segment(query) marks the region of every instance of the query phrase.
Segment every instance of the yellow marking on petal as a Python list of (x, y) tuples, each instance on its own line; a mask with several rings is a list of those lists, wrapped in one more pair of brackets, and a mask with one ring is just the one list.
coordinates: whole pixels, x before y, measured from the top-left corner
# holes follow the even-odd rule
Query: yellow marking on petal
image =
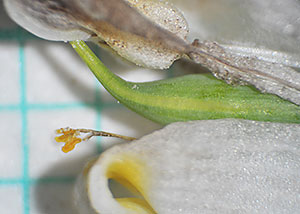
[(137, 211), (139, 210), (143, 210), (143, 212), (137, 212), (143, 214), (154, 214), (156, 213), (148, 202), (148, 198), (147, 194), (149, 186), (149, 179), (148, 181), (149, 173), (147, 167), (142, 161), (135, 157), (127, 155), (129, 156), (114, 157), (112, 163), (108, 166), (106, 175), (108, 179), (113, 179), (129, 189), (131, 192), (140, 194), (144, 199), (134, 198), (128, 198), (124, 199), (117, 198), (116, 200), (124, 207), (128, 209)]
[(116, 200), (124, 207), (128, 209), (137, 212), (135, 213), (144, 214), (155, 214), (154, 210), (152, 208), (144, 199), (134, 198), (117, 198)]

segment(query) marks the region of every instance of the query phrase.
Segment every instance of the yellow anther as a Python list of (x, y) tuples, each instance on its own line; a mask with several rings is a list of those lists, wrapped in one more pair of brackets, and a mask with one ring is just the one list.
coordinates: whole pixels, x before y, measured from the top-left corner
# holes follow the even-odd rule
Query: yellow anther
[(62, 149), (62, 151), (66, 153), (71, 151), (76, 147), (74, 146), (82, 141), (82, 139), (77, 137), (81, 133), (74, 129), (66, 128), (64, 129), (63, 128), (56, 130), (57, 135), (58, 134), (63, 134), (55, 138), (55, 139), (57, 142), (61, 142), (65, 143), (65, 144)]

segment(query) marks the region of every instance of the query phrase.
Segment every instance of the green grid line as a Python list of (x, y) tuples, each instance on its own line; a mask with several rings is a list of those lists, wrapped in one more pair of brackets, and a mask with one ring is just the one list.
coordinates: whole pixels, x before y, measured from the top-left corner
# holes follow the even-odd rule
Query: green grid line
[[(97, 110), (101, 109), (110, 108), (119, 108), (120, 106), (117, 102), (101, 103), (101, 99), (99, 100), (94, 101), (96, 102), (84, 103), (60, 103), (50, 103), (46, 104), (40, 103), (32, 104), (28, 104), (28, 109), (31, 110), (59, 110), (72, 109), (89, 108), (93, 108)], [(0, 109), (1, 111), (1, 107), (0, 105)]]
[(12, 104), (8, 104), (6, 105), (0, 105), (0, 111), (13, 111), (20, 110), (20, 108), (19, 104), (17, 105)]
[[(27, 180), (26, 182), (28, 182), (30, 186), (31, 185), (43, 184), (56, 183), (74, 183), (76, 179), (76, 176), (60, 176), (56, 177), (48, 177), (33, 179), (32, 178)], [(25, 181), (23, 179), (19, 178), (11, 178), (3, 179), (5, 178), (1, 179), (0, 180), (0, 186), (10, 186), (19, 185), (23, 185)]]
[[(85, 108), (92, 108), (97, 110), (97, 114), (95, 120), (95, 129), (101, 130), (101, 114), (103, 109), (110, 108), (121, 108), (122, 106), (115, 101), (109, 102), (103, 102), (98, 81), (95, 79), (94, 102), (85, 102), (63, 103), (29, 103), (27, 99), (26, 88), (27, 90), (26, 83), (25, 56), (24, 47), (26, 41), (31, 40), (40, 40), (39, 38), (18, 27), (13, 29), (0, 29), (0, 41), (16, 41), (19, 45), (19, 58), (20, 90), (20, 103), (16, 104), (0, 104), (0, 111), (19, 111), (21, 114), (21, 130), (22, 162), (22, 176), (19, 178), (0, 178), (0, 186), (12, 186), (17, 185), (22, 187), (23, 209), (23, 214), (30, 214), (30, 189), (31, 185), (54, 183), (72, 183), (76, 180), (76, 176), (62, 176), (38, 178), (30, 178), (29, 173), (29, 156), (28, 133), (28, 111), (46, 111)], [(101, 137), (96, 139), (97, 153), (102, 153), (101, 141)], [(102, 54), (98, 46), (94, 50), (99, 57)], [(173, 76), (172, 70), (167, 75)]]
[[(110, 108), (119, 108), (122, 106), (115, 101), (104, 103), (101, 96), (101, 92), (98, 81), (95, 80), (94, 102), (85, 102), (63, 103), (28, 103), (27, 96), (25, 61), (25, 56), (24, 47), (26, 41), (34, 39), (38, 40), (40, 39), (18, 27), (13, 29), (0, 29), (0, 41), (16, 41), (19, 45), (19, 69), (20, 81), (19, 79), (20, 87), (20, 99), (18, 104), (0, 104), (0, 111), (16, 111), (20, 112), (21, 118), (21, 136), (22, 158), (22, 173), (21, 177), (13, 178), (0, 178), (0, 187), (5, 186), (21, 186), (22, 190), (23, 210), (23, 214), (30, 214), (30, 187), (33, 185), (55, 183), (74, 183), (76, 176), (63, 176), (39, 178), (30, 178), (29, 173), (29, 156), (28, 133), (28, 111), (45, 111), (88, 108), (93, 108), (97, 110), (97, 115), (95, 119), (95, 127), (97, 130), (101, 130), (101, 113), (103, 109)], [(102, 153), (101, 138), (97, 138), (96, 145), (97, 143), (97, 153)], [(98, 57), (100, 54), (100, 50), (97, 46), (95, 50)]]
[[(27, 94), (25, 62), (25, 54), (24, 49), (25, 41), (29, 39), (36, 39), (36, 37), (25, 31), (19, 28), (9, 30), (0, 30), (0, 40), (14, 40), (18, 42), (19, 46), (18, 63), (19, 61), (20, 91), (20, 97), (19, 104), (5, 104), (0, 105), (0, 111), (20, 111), (21, 115), (21, 136), (22, 158), (22, 174), (21, 178), (0, 178), (0, 186), (20, 185), (22, 188), (23, 214), (30, 214), (30, 186), (42, 183), (67, 183), (74, 182), (75, 178), (74, 176), (66, 177), (53, 177), (33, 179), (29, 178), (29, 156), (28, 133), (28, 110), (46, 110), (69, 109), (90, 107), (105, 108), (106, 105), (100, 104), (101, 100), (96, 100), (96, 102), (90, 103), (64, 103), (60, 104), (56, 103), (50, 104), (29, 104), (27, 101)], [(114, 106), (113, 103), (110, 103), (106, 106)]]
[[(20, 41), (20, 39), (24, 41), (25, 40), (40, 40), (39, 38), (28, 32), (23, 30), (18, 27), (11, 29), (1, 29), (0, 34), (0, 40), (7, 40), (5, 41), (13, 40)], [(22, 34), (22, 38), (20, 38), (20, 33)]]
[(20, 36), (19, 43), (19, 61), (20, 83), (20, 87), (21, 85), (20, 92), (21, 96), (20, 97), (21, 121), (21, 140), (23, 155), (22, 163), (23, 169), (23, 213), (25, 214), (29, 214), (30, 206), (29, 208), (30, 194), (29, 178), (28, 174), (29, 160), (28, 153), (29, 151), (27, 139), (27, 135), (28, 127), (27, 128), (28, 120), (27, 122), (28, 117), (27, 113), (28, 111), (27, 107), (26, 82), (25, 59), (24, 46), (24, 42), (21, 31), (18, 35)]
[(0, 180), (0, 186), (16, 185), (21, 185), (19, 184), (23, 185), (23, 180), (19, 178), (6, 178), (8, 179), (3, 178), (1, 179)]
[[(109, 108), (119, 108), (122, 106), (116, 102), (101, 103), (101, 99), (97, 98), (96, 102), (84, 103), (79, 102), (69, 103), (35, 103), (33, 104), (27, 103), (27, 109), (30, 110), (43, 111), (60, 110), (71, 109), (90, 108), (104, 109)], [(19, 104), (0, 104), (0, 111), (20, 111), (21, 108)]]

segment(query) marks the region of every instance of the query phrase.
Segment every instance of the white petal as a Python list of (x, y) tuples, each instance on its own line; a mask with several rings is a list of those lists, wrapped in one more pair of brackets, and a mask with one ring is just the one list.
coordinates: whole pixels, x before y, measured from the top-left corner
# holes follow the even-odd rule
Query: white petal
[(87, 212), (84, 208), (81, 213), (99, 213), (103, 214), (142, 213), (123, 207), (113, 196), (108, 186), (108, 178), (126, 181), (139, 190), (147, 203), (159, 214), (172, 214), (176, 213), (187, 214), (210, 213), (297, 213), (300, 208), (299, 198), (300, 186), (300, 125), (293, 125), (235, 120), (216, 120), (172, 124), (161, 130), (130, 143), (113, 147), (105, 152), (85, 169), (77, 185), (75, 199), (77, 206), (87, 208)]
[[(300, 2), (296, 0), (245, 0), (170, 0), (176, 7), (183, 11), (185, 17), (189, 23), (190, 31), (189, 38), (191, 40), (195, 39), (215, 41), (221, 44), (248, 47), (271, 50), (297, 56), (297, 62), (300, 63), (300, 12)], [(243, 54), (250, 53), (248, 49)], [(243, 53), (242, 49), (238, 50)], [(272, 57), (271, 53), (268, 58)]]
[[(90, 33), (89, 33), (78, 28), (68, 28), (66, 27), (62, 29), (54, 26), (56, 25), (49, 25), (42, 20), (34, 16), (33, 10), (30, 10), (30, 6), (25, 2), (21, 0), (4, 0), (4, 5), (8, 14), (14, 21), (27, 30), (35, 35), (44, 39), (56, 41), (63, 41), (82, 40), (86, 40), (90, 37)], [(36, 4), (39, 2), (29, 1), (32, 4)], [(58, 23), (60, 17), (57, 17), (56, 22)], [(51, 20), (55, 23), (55, 19)], [(54, 13), (52, 19), (55, 15)], [(45, 15), (46, 18), (46, 14)]]

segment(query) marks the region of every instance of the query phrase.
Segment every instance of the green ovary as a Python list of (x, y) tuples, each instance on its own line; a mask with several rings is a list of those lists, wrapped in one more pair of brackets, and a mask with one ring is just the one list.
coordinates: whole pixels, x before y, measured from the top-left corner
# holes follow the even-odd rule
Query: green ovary
[(295, 123), (300, 123), (300, 107), (273, 95), (261, 93), (253, 87), (247, 86), (231, 86), (209, 74), (186, 75), (186, 76), (151, 82), (143, 83), (135, 83), (125, 81), (108, 70), (102, 63), (92, 52), (84, 42), (80, 41), (72, 42), (73, 47), (88, 66), (107, 91), (119, 101), (130, 109), (151, 120), (164, 124), (180, 121), (199, 120), (230, 118), (236, 118), (261, 121), (265, 121)]

